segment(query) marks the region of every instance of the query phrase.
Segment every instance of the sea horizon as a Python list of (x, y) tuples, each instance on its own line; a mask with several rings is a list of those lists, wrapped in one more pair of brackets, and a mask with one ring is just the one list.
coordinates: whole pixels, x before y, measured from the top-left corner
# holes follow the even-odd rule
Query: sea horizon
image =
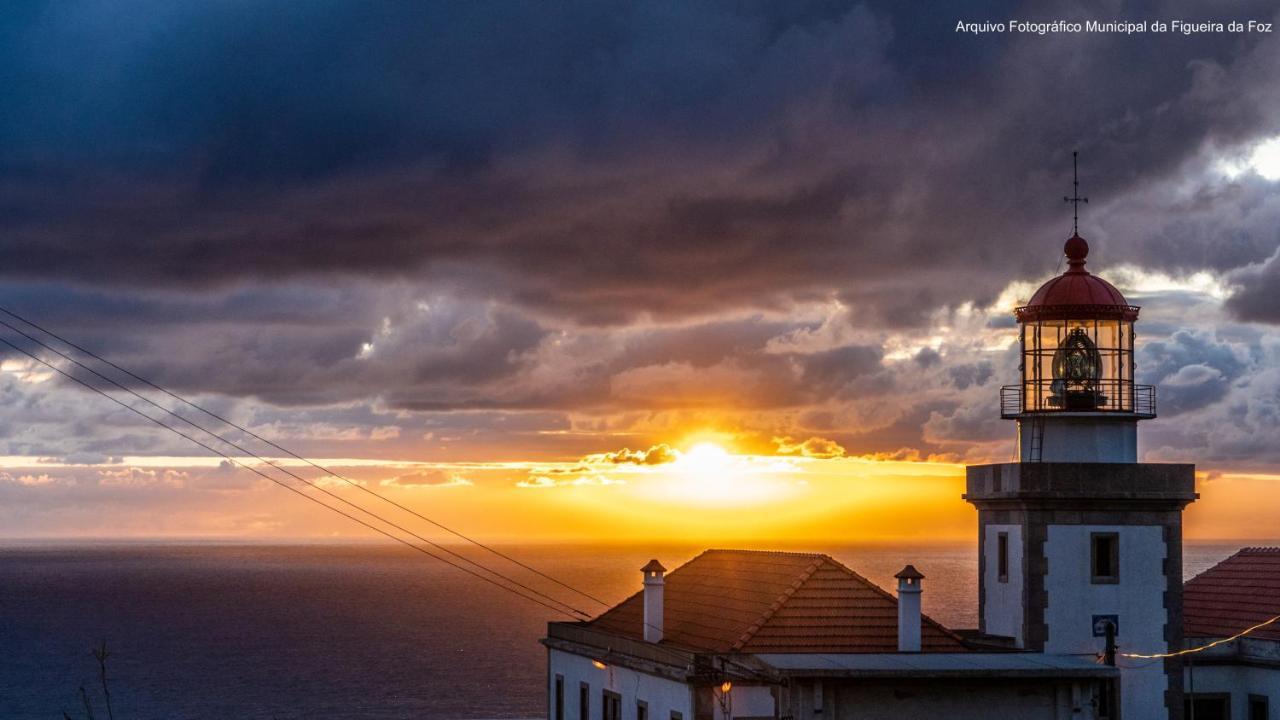
[[(130, 538), (91, 543), (48, 540), (0, 541), (0, 642), (11, 651), (0, 656), (0, 706), (11, 720), (59, 717), (63, 710), (78, 711), (78, 688), (95, 689), (97, 667), (88, 650), (105, 639), (113, 655), (108, 667), (116, 718), (386, 718), (425, 717), (467, 720), (532, 718), (544, 712), (545, 651), (539, 643), (547, 621), (567, 619), (395, 545), (363, 542), (161, 541)], [(825, 552), (882, 587), (892, 588), (892, 574), (909, 562), (925, 573), (924, 611), (951, 629), (976, 626), (976, 555), (972, 543), (937, 541), (918, 543), (829, 543), (808, 550)], [(639, 567), (652, 556), (675, 568), (706, 548), (685, 543), (502, 544), (499, 549), (612, 605), (639, 589)], [(1187, 541), (1183, 574), (1192, 576), (1234, 552), (1241, 543)], [(542, 583), (538, 587), (593, 615), (605, 608)], [(795, 552), (804, 543), (762, 543)]]

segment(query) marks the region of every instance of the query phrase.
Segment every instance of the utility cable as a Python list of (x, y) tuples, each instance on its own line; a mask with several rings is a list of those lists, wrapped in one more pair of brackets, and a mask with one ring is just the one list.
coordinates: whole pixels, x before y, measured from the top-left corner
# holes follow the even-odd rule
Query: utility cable
[[(402, 544), (558, 613), (589, 618), (589, 614), (424, 538), (294, 473), (272, 461), (256, 454), (148, 398), (6, 322), (0, 319), (0, 327), (5, 327), (131, 395), (234, 448), (388, 525), (534, 594), (569, 609), (558, 608), (500, 583), (471, 569), (435, 555), (425, 549), (355, 517), (269, 475), (151, 416), (70, 374), (1, 337), (0, 342), (132, 412), (276, 484)], [(459, 537), (591, 600), (603, 605), (607, 603), (418, 513), (275, 443), (66, 339), (19, 315), (0, 306), (0, 311), (144, 384), (328, 474), (340, 479)], [(730, 664), (753, 675), (759, 675), (759, 671), (727, 658), (721, 658)], [(684, 654), (659, 646), (655, 648), (683, 661)]]
[[(524, 593), (467, 567), (435, 554), (422, 547), (358, 518), (268, 474), (170, 425), (145, 413), (133, 406), (118, 399), (101, 389), (75, 376), (4, 338), (0, 338), (0, 342), (63, 376), (147, 420), (203, 448), (220, 456), (239, 467), (246, 469), (302, 497), (423, 554), (558, 613), (576, 618), (575, 614), (590, 617), (585, 613), (555, 599), (569, 611)], [(327, 493), (324, 489), (305, 480), (309, 485)], [(512, 581), (498, 573), (494, 573), (505, 580)], [(373, 517), (377, 516), (355, 506)], [(396, 527), (393, 523), (383, 520), (386, 524)]]
[(589, 618), (590, 615), (540, 591), (500, 573), (414, 532), (332, 492), (313, 481), (299, 475), (271, 460), (257, 454), (197, 423), (157, 403), (58, 350), (25, 333), (0, 319), (0, 327), (5, 327), (105, 381), (198, 430), (298, 480), (307, 484), (331, 497), (427, 544), (458, 559), (499, 577), (508, 582), (552, 602), (564, 605), (583, 617)]
[[(0, 312), (13, 318), (112, 368), (134, 380), (160, 392), (279, 451), (352, 486), (490, 553), (605, 607), (611, 604), (570, 585), (513, 557), (422, 514), (353, 480), (320, 465), (235, 422), (149, 380), (1, 306)], [(53, 348), (0, 321), (5, 326), (62, 356), (67, 357)], [(114, 383), (117, 387), (126, 388), (118, 383)]]
[(1276, 616), (1246, 629), (1230, 637), (1219, 639), (1200, 646), (1172, 652), (1150, 654), (1128, 653), (1118, 653), (1124, 657), (1146, 659), (1171, 658), (1198, 653), (1233, 641), (1248, 635), (1255, 631), (1273, 624), (1280, 620), (1280, 616)]

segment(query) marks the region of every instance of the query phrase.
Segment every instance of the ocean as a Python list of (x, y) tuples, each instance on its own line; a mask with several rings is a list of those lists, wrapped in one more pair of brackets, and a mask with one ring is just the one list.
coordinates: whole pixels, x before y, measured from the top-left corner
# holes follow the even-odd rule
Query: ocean
[[(281, 545), (128, 543), (124, 544), (9, 543), (0, 547), (0, 718), (7, 720), (61, 720), (63, 711), (84, 718), (78, 688), (88, 690), (97, 720), (106, 718), (91, 648), (106, 640), (111, 698), (115, 720), (257, 719), (526, 718), (545, 716), (545, 649), (538, 643), (548, 620), (565, 618), (401, 547), (377, 545)], [(924, 611), (951, 628), (976, 627), (976, 554), (971, 543), (944, 545), (875, 545), (786, 548), (824, 551), (889, 590), (893, 574), (910, 562), (925, 574)], [(615, 603), (639, 589), (640, 567), (653, 556), (672, 569), (696, 554), (699, 548), (668, 546), (540, 546), (502, 547), (504, 551), (605, 601)], [(1189, 578), (1235, 551), (1239, 544), (1187, 543), (1184, 570)], [(593, 614), (603, 608), (582, 597), (574, 605)]]

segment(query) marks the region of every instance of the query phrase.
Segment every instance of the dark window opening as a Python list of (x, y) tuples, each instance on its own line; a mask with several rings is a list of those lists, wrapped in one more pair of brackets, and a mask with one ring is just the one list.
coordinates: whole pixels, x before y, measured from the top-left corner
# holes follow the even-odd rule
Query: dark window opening
[(564, 720), (565, 712), (564, 679), (563, 675), (557, 674), (555, 677), (554, 702), (554, 720)]
[(1116, 682), (1105, 680), (1099, 683), (1097, 687), (1096, 704), (1096, 717), (1100, 720), (1117, 720), (1119, 713)]
[(579, 705), (579, 716), (580, 720), (587, 720), (590, 716), (590, 688), (589, 684), (584, 682), (580, 684)]
[(1093, 583), (1115, 583), (1119, 581), (1119, 540), (1117, 532), (1091, 533), (1091, 574)]
[(677, 711), (671, 711), (670, 716), (670, 720), (683, 720), (683, 716), (681, 712)]
[(642, 700), (637, 700), (636, 720), (648, 720), (648, 703)]
[(604, 689), (602, 692), (602, 720), (622, 720), (621, 703), (621, 695)]
[(1192, 717), (1193, 708), (1195, 720), (1230, 720), (1230, 697), (1226, 694), (1215, 694), (1207, 695), (1197, 694), (1193, 697), (1187, 697), (1184, 701), (1184, 717)]
[(1270, 720), (1269, 711), (1269, 700), (1267, 696), (1250, 694), (1248, 700), (1248, 720)]
[(1003, 583), (1008, 581), (1008, 576), (1009, 572), (1008, 565), (1008, 532), (999, 532), (997, 536), (997, 554), (998, 558), (997, 563), (998, 581)]

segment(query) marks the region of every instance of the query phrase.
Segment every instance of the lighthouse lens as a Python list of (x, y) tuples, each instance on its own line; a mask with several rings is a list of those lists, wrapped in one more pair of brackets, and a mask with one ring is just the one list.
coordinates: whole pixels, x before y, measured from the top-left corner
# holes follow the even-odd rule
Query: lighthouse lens
[(1052, 363), (1053, 378), (1051, 404), (1065, 409), (1080, 410), (1096, 409), (1107, 401), (1098, 392), (1102, 371), (1102, 361), (1095, 343), (1082, 328), (1078, 327), (1071, 330), (1055, 352)]

